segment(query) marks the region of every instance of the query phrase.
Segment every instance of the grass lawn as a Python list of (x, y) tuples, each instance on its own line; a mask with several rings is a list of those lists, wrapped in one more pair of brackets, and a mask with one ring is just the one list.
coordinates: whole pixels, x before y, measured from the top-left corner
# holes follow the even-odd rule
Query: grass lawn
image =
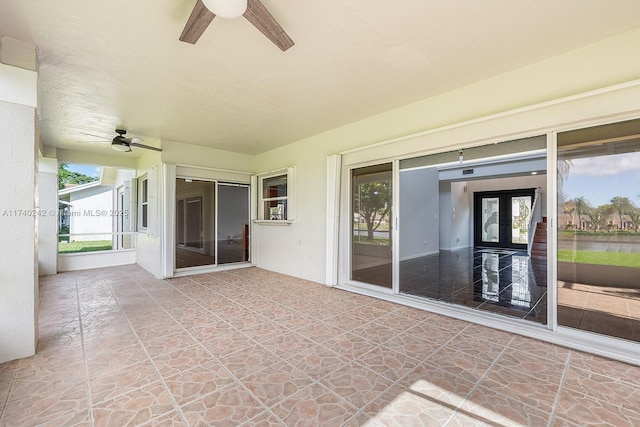
[(380, 246), (388, 246), (389, 244), (389, 238), (376, 237), (375, 236), (373, 240), (368, 240), (366, 236), (360, 236), (360, 238), (357, 237), (359, 236), (353, 236), (354, 241), (355, 243), (371, 245)]
[(628, 253), (606, 252), (601, 252), (581, 250), (576, 251), (570, 250), (558, 250), (558, 261), (571, 262), (587, 264), (607, 265), (640, 268), (640, 253)]
[(112, 240), (101, 240), (99, 241), (75, 241), (66, 243), (64, 242), (59, 242), (58, 252), (61, 254), (68, 253), (89, 252), (93, 251), (97, 251), (112, 250)]

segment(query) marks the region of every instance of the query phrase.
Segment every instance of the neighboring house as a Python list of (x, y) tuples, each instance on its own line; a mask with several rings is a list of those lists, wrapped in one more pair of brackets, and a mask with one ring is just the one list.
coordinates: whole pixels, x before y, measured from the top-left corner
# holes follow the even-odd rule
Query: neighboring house
[(59, 205), (59, 234), (67, 241), (87, 241), (110, 240), (115, 239), (114, 232), (131, 231), (129, 226), (125, 230), (118, 220), (121, 216), (129, 217), (128, 208), (120, 212), (118, 208), (118, 188), (123, 186), (124, 182), (132, 179), (135, 171), (103, 167), (98, 180), (89, 183), (78, 185), (72, 185), (58, 191)]
[(113, 210), (114, 198), (114, 188), (110, 185), (102, 185), (100, 181), (74, 186), (59, 190), (59, 201), (65, 204), (65, 208), (60, 211), (60, 221), (68, 225), (69, 229), (66, 234), (70, 234), (70, 241), (110, 240), (114, 229), (112, 218), (108, 215), (102, 215), (102, 212), (109, 212)]

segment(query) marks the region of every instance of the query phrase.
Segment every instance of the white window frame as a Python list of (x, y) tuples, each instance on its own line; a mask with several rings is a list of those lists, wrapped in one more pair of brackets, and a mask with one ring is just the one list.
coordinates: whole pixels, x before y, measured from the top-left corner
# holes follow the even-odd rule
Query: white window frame
[[(148, 232), (149, 220), (149, 188), (148, 175), (145, 175), (138, 178), (138, 190), (137, 194), (138, 198), (138, 205), (137, 228), (137, 232)], [(146, 212), (144, 211), (146, 206)], [(144, 214), (146, 213), (146, 219)]]
[[(295, 167), (289, 167), (289, 168), (258, 175), (258, 183), (257, 187), (258, 193), (258, 197), (257, 222), (262, 223), (285, 224), (289, 224), (293, 222), (295, 217)], [(270, 197), (264, 197), (264, 181), (276, 177), (286, 177), (286, 196)], [(282, 200), (286, 202), (286, 211), (285, 218), (281, 219), (277, 219), (265, 218), (265, 203)]]

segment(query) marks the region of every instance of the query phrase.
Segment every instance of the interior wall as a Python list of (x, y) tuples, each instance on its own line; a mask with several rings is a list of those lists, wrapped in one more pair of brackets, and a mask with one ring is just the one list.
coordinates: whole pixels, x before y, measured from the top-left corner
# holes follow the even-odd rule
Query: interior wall
[(404, 260), (437, 253), (439, 248), (439, 220), (438, 173), (436, 169), (426, 168), (401, 172), (399, 185), (400, 191), (400, 241), (400, 260)]

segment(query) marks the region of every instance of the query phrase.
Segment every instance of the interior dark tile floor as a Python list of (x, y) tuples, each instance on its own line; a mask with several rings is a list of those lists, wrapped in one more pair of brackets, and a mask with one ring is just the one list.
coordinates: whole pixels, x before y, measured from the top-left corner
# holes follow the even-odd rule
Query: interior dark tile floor
[(403, 293), (470, 307), (475, 309), (496, 312), (509, 316), (530, 320), (541, 323), (546, 323), (546, 278), (535, 275), (530, 264), (530, 259), (526, 252), (510, 250), (482, 248), (442, 251), (438, 254), (407, 260), (400, 263), (400, 292)]

